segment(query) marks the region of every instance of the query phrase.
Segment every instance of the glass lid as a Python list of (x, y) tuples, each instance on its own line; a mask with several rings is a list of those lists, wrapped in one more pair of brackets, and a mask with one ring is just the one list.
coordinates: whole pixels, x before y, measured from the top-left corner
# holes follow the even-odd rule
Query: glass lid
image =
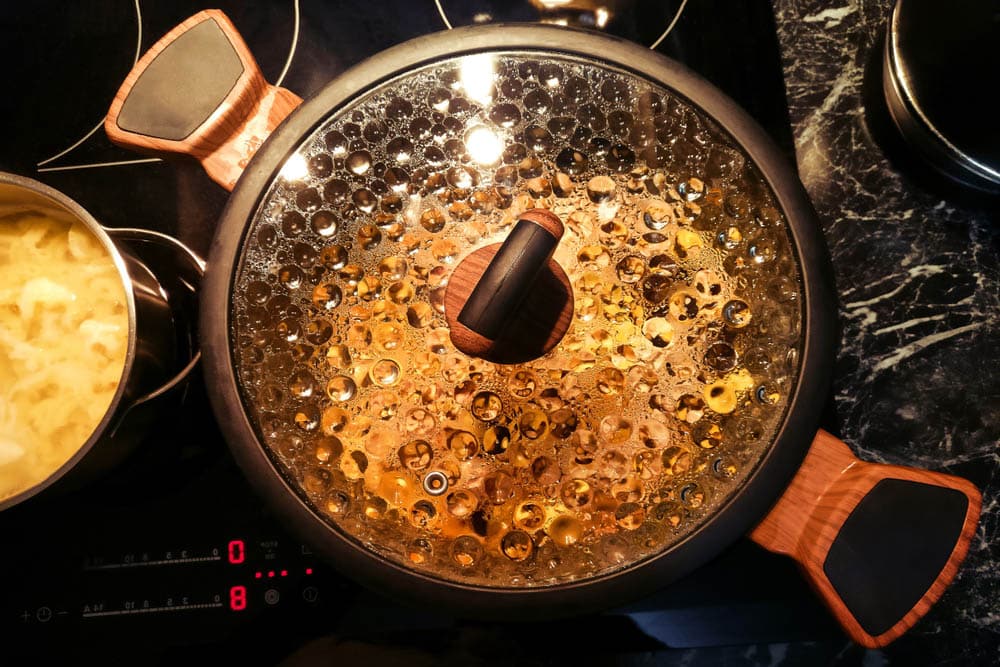
[[(246, 234), (234, 279), (231, 309), (233, 357), (245, 410), (272, 462), (304, 501), (335, 530), (383, 558), (440, 579), (488, 587), (542, 587), (605, 575), (651, 558), (698, 529), (739, 489), (765, 454), (781, 424), (798, 376), (802, 301), (800, 274), (786, 222), (757, 168), (730, 136), (682, 98), (654, 82), (597, 61), (545, 52), (495, 52), (441, 60), (381, 83), (332, 113), (299, 147), (267, 190)], [(452, 340), (445, 298), (451, 277), (475, 251), (504, 241), (524, 212), (543, 208), (558, 216), (566, 229), (551, 258), (568, 278), (571, 294), (551, 298), (569, 313), (568, 327), (549, 350), (511, 364), (463, 353)], [(544, 303), (550, 291), (536, 287), (531, 298)]]

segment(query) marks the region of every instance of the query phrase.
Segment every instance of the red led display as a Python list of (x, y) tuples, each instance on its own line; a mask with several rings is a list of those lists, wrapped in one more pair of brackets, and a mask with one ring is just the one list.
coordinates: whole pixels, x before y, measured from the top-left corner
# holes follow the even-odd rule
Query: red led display
[(230, 590), (230, 608), (234, 611), (241, 611), (247, 608), (247, 591), (245, 586), (233, 586)]
[(232, 564), (240, 564), (244, 562), (245, 558), (245, 544), (243, 540), (231, 540), (228, 545), (228, 561)]

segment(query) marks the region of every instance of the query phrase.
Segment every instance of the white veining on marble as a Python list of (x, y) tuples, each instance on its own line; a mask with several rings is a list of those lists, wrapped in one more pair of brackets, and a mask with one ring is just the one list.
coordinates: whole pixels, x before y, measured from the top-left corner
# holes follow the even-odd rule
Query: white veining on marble
[(894, 367), (897, 363), (930, 346), (948, 339), (980, 328), (983, 323), (976, 323), (939, 333), (931, 334), (898, 349), (880, 360), (872, 366), (872, 374)]
[(938, 321), (945, 319), (946, 315), (944, 314), (940, 314), (932, 316), (919, 318), (915, 318), (899, 323), (878, 329), (872, 332), (875, 335), (880, 335), (891, 332), (910, 328), (927, 322)]
[[(844, 308), (851, 309), (863, 306), (869, 306), (874, 304), (896, 296), (906, 287), (909, 279), (920, 277), (925, 277), (939, 273), (944, 272), (944, 267), (929, 265), (923, 265), (912, 268), (907, 271), (908, 277), (907, 281), (890, 291), (866, 300), (853, 302), (844, 304)], [(884, 280), (891, 280), (899, 276), (897, 273), (884, 278)]]
[(825, 9), (817, 13), (803, 17), (803, 21), (807, 23), (812, 23), (824, 21), (825, 23), (824, 28), (831, 28), (837, 26), (847, 16), (857, 11), (857, 6), (852, 4), (842, 7)]

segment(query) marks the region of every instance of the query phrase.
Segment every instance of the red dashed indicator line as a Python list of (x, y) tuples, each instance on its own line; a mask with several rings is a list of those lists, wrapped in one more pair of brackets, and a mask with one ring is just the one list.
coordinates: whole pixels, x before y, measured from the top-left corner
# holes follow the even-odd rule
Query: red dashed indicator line
[[(266, 574), (267, 578), (275, 578), (276, 576), (285, 577), (289, 576), (288, 570), (281, 570), (280, 572), (272, 571), (268, 571)], [(254, 575), (255, 579), (261, 579), (265, 576), (263, 571), (257, 571)], [(306, 568), (306, 574), (312, 574), (312, 568)]]

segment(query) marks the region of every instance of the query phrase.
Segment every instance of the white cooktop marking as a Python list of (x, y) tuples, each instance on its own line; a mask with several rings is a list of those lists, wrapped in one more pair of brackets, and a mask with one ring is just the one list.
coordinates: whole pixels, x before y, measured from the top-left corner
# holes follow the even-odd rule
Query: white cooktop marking
[[(652, 50), (657, 48), (671, 32), (680, 18), (686, 6), (688, 0), (682, 0), (671, 22), (664, 31), (649, 48)], [(434, 0), (437, 9), (445, 26), (451, 31), (454, 27), (448, 18), (440, 0)]]
[[(37, 163), (36, 167), (41, 167), (67, 154), (72, 151), (83, 143), (98, 131), (103, 125), (103, 119), (101, 119), (90, 131), (77, 141), (62, 151), (48, 158)], [(136, 16), (137, 33), (136, 46), (133, 62), (133, 67), (140, 56), (142, 39), (142, 27), (141, 12), (139, 4), (139, 0), (134, 0), (134, 5)], [(46, 171), (50, 171), (45, 169), (38, 169), (39, 172)]]
[(299, 0), (294, 0), (294, 26), (292, 39), (288, 55), (283, 68), (279, 76), (274, 85), (281, 86), (294, 56), (296, 50), (300, 26), (300, 15)]
[(671, 32), (680, 18), (687, 4), (688, 0), (682, 0), (682, 1), (676, 12), (674, 17), (663, 33), (659, 37), (649, 48), (654, 51)]

